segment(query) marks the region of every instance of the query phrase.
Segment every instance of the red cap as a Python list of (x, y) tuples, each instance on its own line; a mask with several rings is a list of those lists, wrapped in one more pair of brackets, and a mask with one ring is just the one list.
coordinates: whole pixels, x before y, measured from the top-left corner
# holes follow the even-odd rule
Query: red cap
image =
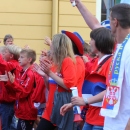
[(84, 50), (83, 52), (83, 46), (81, 41), (79, 37), (73, 33), (68, 31), (63, 31), (65, 30), (61, 31), (62, 33), (67, 35), (73, 42), (77, 47), (80, 54), (83, 55)]

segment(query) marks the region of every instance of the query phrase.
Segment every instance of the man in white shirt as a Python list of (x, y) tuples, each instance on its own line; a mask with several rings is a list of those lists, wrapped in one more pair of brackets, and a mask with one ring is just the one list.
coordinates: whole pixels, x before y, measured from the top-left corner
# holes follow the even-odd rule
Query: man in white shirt
[[(123, 57), (124, 67), (125, 65), (124, 69), (122, 85), (121, 93), (121, 97), (119, 109), (117, 116), (113, 118), (111, 117), (105, 117), (104, 130), (125, 130), (125, 128), (130, 117), (130, 101), (129, 103), (130, 95), (130, 55), (126, 56), (128, 57)], [(110, 21), (111, 31), (115, 38), (117, 43), (118, 43), (117, 48), (115, 52), (113, 63), (114, 65), (115, 61), (115, 58), (118, 51), (123, 42), (126, 37), (130, 32), (130, 4), (125, 4), (121, 3), (123, 4), (119, 4), (112, 7), (110, 11)], [(76, 5), (81, 14), (88, 25), (92, 30), (98, 28), (102, 27), (101, 26), (99, 22), (88, 10), (81, 1), (82, 0), (75, 0)], [(130, 45), (129, 46), (127, 45), (129, 47), (125, 48), (124, 48), (123, 52), (130, 51)], [(127, 41), (127, 44), (130, 44), (130, 40), (129, 38)], [(74, 0), (70, 0), (71, 4)], [(122, 58), (121, 61), (122, 63)]]

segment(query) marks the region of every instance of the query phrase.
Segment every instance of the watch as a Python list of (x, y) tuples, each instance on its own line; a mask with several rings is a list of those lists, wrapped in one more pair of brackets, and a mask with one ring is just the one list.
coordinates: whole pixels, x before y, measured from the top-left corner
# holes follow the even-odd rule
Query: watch
[(88, 99), (87, 98), (83, 98), (86, 105), (88, 105)]

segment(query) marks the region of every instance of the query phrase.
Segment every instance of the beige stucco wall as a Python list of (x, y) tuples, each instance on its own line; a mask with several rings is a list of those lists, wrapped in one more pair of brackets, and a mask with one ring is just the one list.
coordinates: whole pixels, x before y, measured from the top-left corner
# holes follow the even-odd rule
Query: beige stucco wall
[[(12, 34), (14, 38), (14, 43), (22, 47), (28, 44), (31, 48), (36, 50), (38, 57), (39, 55), (41, 50), (48, 47), (44, 44), (43, 38), (46, 36), (52, 37), (53, 34), (61, 32), (61, 30), (76, 31), (80, 33), (83, 36), (84, 40), (89, 41), (89, 36), (90, 30), (84, 21), (82, 17), (76, 7), (72, 7), (72, 6), (69, 1), (70, 0), (0, 0), (0, 39), (3, 40), (3, 37), (7, 34)], [(96, 15), (96, 0), (83, 0), (84, 3), (92, 13), (94, 15)]]

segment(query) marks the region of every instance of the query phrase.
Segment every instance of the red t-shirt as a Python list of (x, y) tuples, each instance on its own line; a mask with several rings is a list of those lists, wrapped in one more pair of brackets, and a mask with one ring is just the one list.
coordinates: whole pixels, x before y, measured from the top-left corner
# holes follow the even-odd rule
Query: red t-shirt
[(78, 93), (81, 98), (82, 96), (82, 87), (85, 76), (85, 66), (83, 61), (81, 57), (80, 56), (76, 56), (76, 60), (77, 72), (76, 77), (77, 75), (77, 83)]
[[(64, 59), (62, 63), (60, 75), (61, 78), (62, 76), (63, 81), (67, 88), (72, 88), (70, 87), (76, 86), (77, 81), (76, 78), (76, 65), (72, 60), (70, 57), (68, 57)], [(42, 116), (44, 118), (49, 121), (50, 121), (50, 119), (52, 111), (54, 98), (54, 94), (57, 89), (57, 85), (55, 81), (53, 79), (49, 78), (49, 88), (48, 101), (47, 101), (45, 110)], [(59, 86), (58, 85), (58, 90), (59, 92), (63, 92), (67, 91), (67, 90)]]
[[(104, 126), (104, 117), (102, 116), (100, 116), (100, 111), (101, 107), (97, 107), (89, 105), (89, 108), (86, 115), (86, 122), (92, 125), (103, 126)], [(105, 77), (105, 79), (108, 75), (108, 73), (110, 65), (112, 58), (109, 58), (102, 66), (98, 71), (99, 72), (95, 72), (98, 66), (98, 60), (97, 58), (93, 64), (91, 71), (91, 73), (96, 73), (100, 75)]]

